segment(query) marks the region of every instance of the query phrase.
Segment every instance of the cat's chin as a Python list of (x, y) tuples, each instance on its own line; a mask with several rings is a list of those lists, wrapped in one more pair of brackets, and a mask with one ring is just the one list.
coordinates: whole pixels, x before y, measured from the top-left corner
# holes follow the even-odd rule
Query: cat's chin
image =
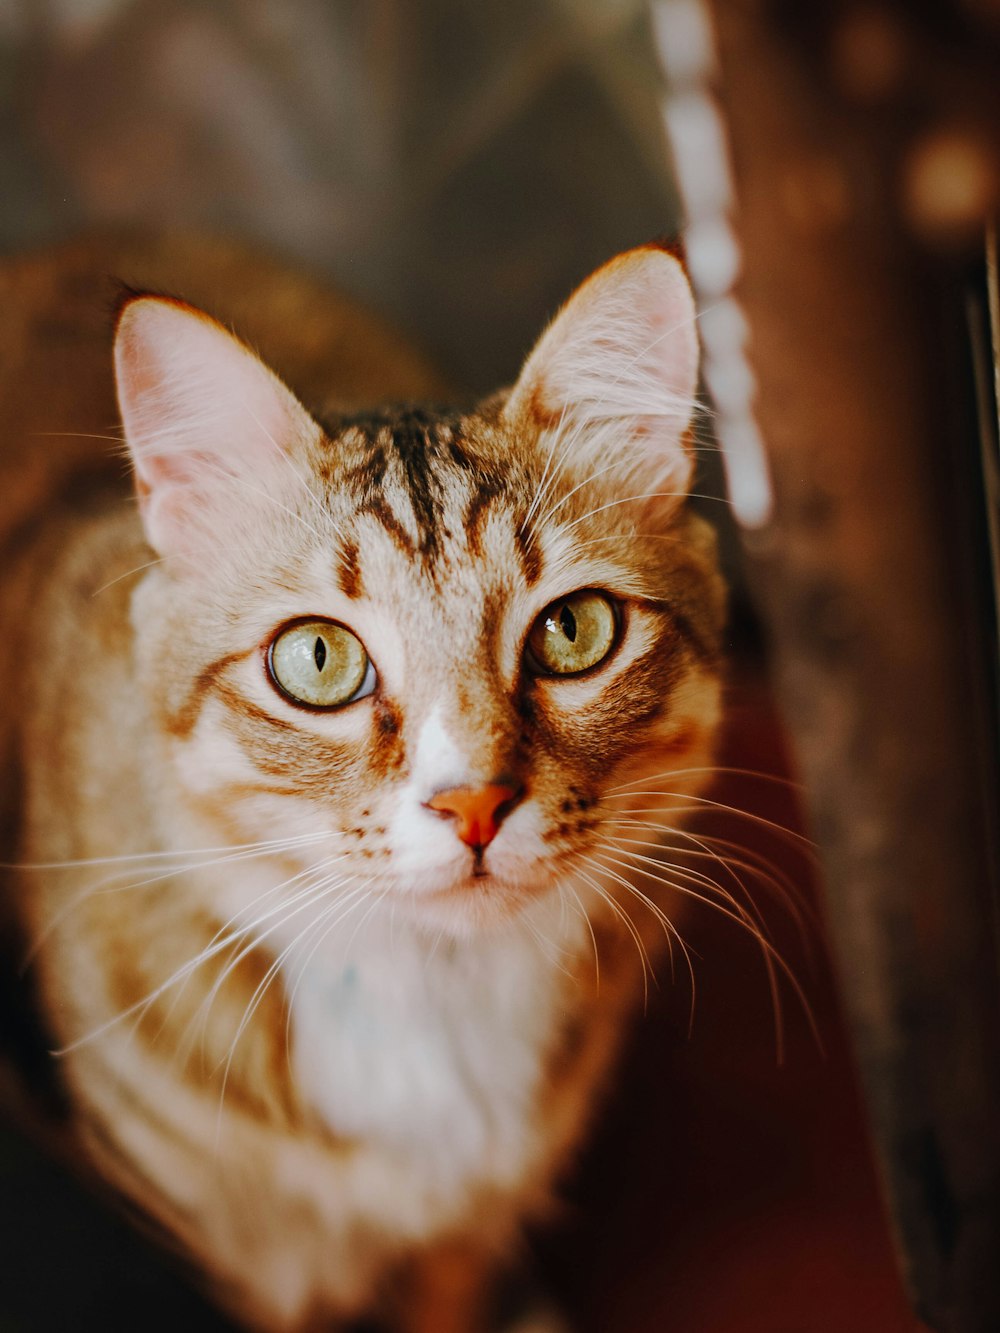
[(456, 938), (466, 938), (501, 929), (516, 921), (527, 908), (545, 895), (552, 883), (540, 877), (537, 883), (513, 880), (488, 872), (478, 872), (459, 877), (448, 883), (420, 891), (408, 891), (393, 897), (412, 923), (437, 935), (442, 931)]

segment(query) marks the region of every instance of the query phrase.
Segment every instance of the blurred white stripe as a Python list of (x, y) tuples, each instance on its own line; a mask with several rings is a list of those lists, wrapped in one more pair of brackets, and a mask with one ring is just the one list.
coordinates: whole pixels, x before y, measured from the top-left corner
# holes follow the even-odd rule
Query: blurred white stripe
[(688, 268), (699, 307), (704, 380), (716, 410), (715, 430), (722, 455), (730, 501), (738, 521), (749, 529), (766, 525), (773, 511), (773, 495), (765, 447), (754, 413), (756, 381), (747, 356), (748, 325), (733, 290), (742, 264), (738, 239), (731, 220), (734, 201), (726, 128), (711, 87), (717, 68), (709, 11), (702, 0), (652, 0), (651, 13), (655, 45), (667, 87), (661, 114), (674, 165), (675, 179), (687, 219), (684, 237)]

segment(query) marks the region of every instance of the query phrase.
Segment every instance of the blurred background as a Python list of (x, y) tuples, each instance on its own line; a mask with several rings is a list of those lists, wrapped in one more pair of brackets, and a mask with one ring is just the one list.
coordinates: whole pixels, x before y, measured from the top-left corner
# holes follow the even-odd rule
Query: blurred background
[(287, 0), (0, 0), (0, 246), (32, 247), (103, 224), (195, 229), (245, 238), (336, 281), (420, 338), (458, 385), (484, 392), (510, 380), (542, 324), (587, 272), (621, 249), (678, 229), (678, 206), (665, 163), (656, 59), (643, 0), (365, 1)]
[[(780, 780), (728, 774), (713, 827), (786, 877), (811, 923), (803, 939), (787, 909), (764, 905), (777, 942), (808, 995), (823, 1050), (789, 989), (784, 1064), (775, 1059), (775, 1016), (759, 957), (746, 939), (709, 916), (692, 922), (700, 998), (689, 1034), (690, 992), (664, 983), (626, 1061), (620, 1087), (572, 1183), (555, 1231), (533, 1239), (533, 1263), (584, 1333), (913, 1333), (925, 1325), (952, 1333), (994, 1333), (1000, 1322), (995, 1266), (1000, 1188), (996, 876), (984, 829), (995, 824), (996, 685), (993, 593), (996, 439), (986, 226), (999, 197), (996, 135), (1000, 7), (988, 0), (820, 0), (808, 7), (772, 0), (145, 0), (0, 0), (0, 251), (9, 258), (99, 229), (195, 231), (237, 239), (332, 282), (414, 337), (460, 391), (484, 392), (511, 380), (541, 327), (581, 278), (616, 252), (654, 237), (683, 234), (702, 303), (707, 383), (743, 529), (730, 518), (720, 465), (709, 453), (700, 487), (721, 529), (734, 595), (730, 723), (721, 762)], [(0, 1331), (221, 1329), (223, 1325), (167, 1263), (13, 1130), (0, 1138)], [(826, 896), (800, 834), (819, 840)], [(744, 358), (749, 323), (760, 392)]]

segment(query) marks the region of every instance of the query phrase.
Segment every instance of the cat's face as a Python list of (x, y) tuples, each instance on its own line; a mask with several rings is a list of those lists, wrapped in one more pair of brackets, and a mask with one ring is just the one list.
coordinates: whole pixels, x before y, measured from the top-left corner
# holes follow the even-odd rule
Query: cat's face
[(275, 862), (290, 879), (284, 896), (318, 918), (336, 897), (385, 902), (433, 928), (459, 933), (506, 919), (563, 881), (579, 889), (602, 874), (619, 818), (632, 807), (663, 823), (703, 781), (718, 710), (717, 646), (722, 598), (710, 537), (682, 505), (691, 470), (685, 439), (698, 364), (690, 298), (679, 265), (657, 249), (627, 254), (591, 279), (550, 326), (512, 392), (465, 416), (401, 409), (320, 427), (252, 356), (205, 316), (157, 298), (137, 298), (123, 312), (116, 352), (120, 397), (149, 541), (166, 560), (148, 574), (133, 600), (137, 651), (168, 757), (192, 811), (232, 845), (275, 840)]

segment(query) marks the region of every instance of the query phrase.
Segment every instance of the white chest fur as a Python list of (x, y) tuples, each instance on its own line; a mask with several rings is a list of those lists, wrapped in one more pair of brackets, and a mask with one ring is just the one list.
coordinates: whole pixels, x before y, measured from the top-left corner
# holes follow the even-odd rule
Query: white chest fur
[[(574, 994), (569, 962), (586, 948), (583, 921), (543, 906), (507, 931), (462, 944), (437, 944), (398, 923), (373, 921), (359, 931), (342, 956), (314, 957), (304, 972), (291, 965), (283, 977), (291, 1002), (292, 1057), (298, 1092), (317, 1118), (360, 1150), (341, 1153), (312, 1137), (279, 1133), (234, 1109), (220, 1117), (220, 1102), (177, 1080), (173, 1067), (136, 1046), (119, 1028), (100, 1045), (80, 1047), (73, 1060), (103, 1066), (79, 1077), (95, 1115), (118, 1148), (102, 1165), (107, 1176), (155, 1212), (194, 1250), (235, 1302), (267, 1312), (274, 1327), (293, 1327), (316, 1304), (348, 1309), (367, 1300), (391, 1249), (469, 1224), (504, 1229), (504, 1216), (482, 1216), (483, 1192), (506, 1195), (512, 1204), (545, 1177), (551, 1134), (537, 1103), (555, 1031)], [(95, 1159), (102, 1160), (102, 1140), (91, 1146)], [(121, 1162), (139, 1164), (137, 1180)]]
[(334, 1133), (376, 1146), (414, 1167), (417, 1162), (443, 1204), (480, 1184), (514, 1187), (540, 1148), (535, 1103), (552, 1034), (566, 999), (567, 978), (554, 957), (553, 943), (542, 943), (532, 929), (522, 924), (504, 933), (462, 943), (434, 942), (412, 931), (380, 927), (361, 932), (347, 960), (313, 961), (303, 977), (288, 979), (293, 999), (294, 1063), (299, 1092)]

